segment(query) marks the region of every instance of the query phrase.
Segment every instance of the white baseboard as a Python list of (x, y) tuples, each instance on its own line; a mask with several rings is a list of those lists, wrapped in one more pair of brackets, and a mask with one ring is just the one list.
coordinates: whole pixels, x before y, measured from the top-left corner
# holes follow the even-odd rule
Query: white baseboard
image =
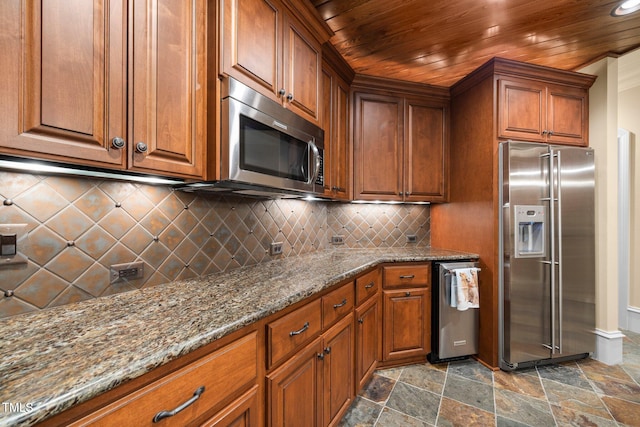
[(596, 338), (596, 350), (592, 357), (608, 365), (616, 365), (622, 363), (623, 359), (623, 342), (624, 334), (619, 331), (605, 331), (598, 329), (595, 330)]
[(640, 308), (628, 306), (627, 309), (627, 329), (632, 332), (636, 333), (640, 333)]

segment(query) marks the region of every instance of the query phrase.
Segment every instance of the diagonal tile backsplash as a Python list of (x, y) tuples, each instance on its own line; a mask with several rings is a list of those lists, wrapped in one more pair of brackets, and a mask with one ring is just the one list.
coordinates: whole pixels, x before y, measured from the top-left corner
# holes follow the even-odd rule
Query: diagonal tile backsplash
[[(406, 234), (415, 234), (419, 246), (430, 246), (429, 207), (424, 205), (382, 205), (241, 198), (236, 196), (204, 195), (174, 191), (169, 187), (80, 178), (58, 177), (0, 172), (0, 224), (27, 224), (28, 238), (20, 249), (28, 258), (28, 264), (0, 266), (0, 318), (182, 279), (199, 276), (272, 260), (268, 252), (271, 242), (283, 242), (285, 257), (334, 247), (330, 243), (331, 236), (343, 235), (345, 248), (407, 246)], [(110, 283), (109, 266), (135, 261), (144, 262), (144, 278)]]

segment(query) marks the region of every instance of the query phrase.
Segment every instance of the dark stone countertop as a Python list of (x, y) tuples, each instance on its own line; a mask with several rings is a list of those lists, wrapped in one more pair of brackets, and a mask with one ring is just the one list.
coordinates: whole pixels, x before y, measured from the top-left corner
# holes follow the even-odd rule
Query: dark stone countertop
[(268, 316), (383, 262), (450, 260), (477, 258), (475, 254), (424, 247), (425, 248), (332, 249), (276, 260), (223, 273), (179, 281), (22, 315), (0, 321), (2, 336), (0, 344), (0, 426), (32, 425), (111, 389), (125, 382)]

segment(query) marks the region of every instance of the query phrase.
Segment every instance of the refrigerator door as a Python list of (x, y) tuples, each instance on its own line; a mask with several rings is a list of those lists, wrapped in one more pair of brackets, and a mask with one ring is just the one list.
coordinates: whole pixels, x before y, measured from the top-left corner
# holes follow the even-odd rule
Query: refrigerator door
[(555, 333), (556, 348), (552, 357), (562, 357), (595, 351), (595, 247), (594, 154), (592, 149), (552, 146), (551, 151), (554, 161), (554, 181), (556, 199), (555, 210), (555, 218), (556, 232), (553, 237), (556, 256), (557, 280), (555, 300), (556, 304)]
[(551, 353), (549, 346), (552, 340), (550, 293), (550, 238), (532, 241), (534, 231), (542, 228), (547, 235), (552, 226), (549, 216), (549, 146), (545, 144), (510, 142), (500, 144), (500, 161), (502, 166), (501, 185), (501, 207), (502, 251), (503, 255), (501, 273), (501, 333), (500, 360), (506, 363), (505, 369), (511, 369), (521, 362), (551, 358)]

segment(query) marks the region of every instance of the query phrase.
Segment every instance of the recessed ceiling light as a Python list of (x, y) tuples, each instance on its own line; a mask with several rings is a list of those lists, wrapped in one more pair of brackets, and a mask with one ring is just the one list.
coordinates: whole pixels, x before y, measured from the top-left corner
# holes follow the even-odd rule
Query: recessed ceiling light
[(624, 16), (640, 10), (640, 0), (626, 0), (621, 3), (611, 11), (611, 15), (615, 17)]

